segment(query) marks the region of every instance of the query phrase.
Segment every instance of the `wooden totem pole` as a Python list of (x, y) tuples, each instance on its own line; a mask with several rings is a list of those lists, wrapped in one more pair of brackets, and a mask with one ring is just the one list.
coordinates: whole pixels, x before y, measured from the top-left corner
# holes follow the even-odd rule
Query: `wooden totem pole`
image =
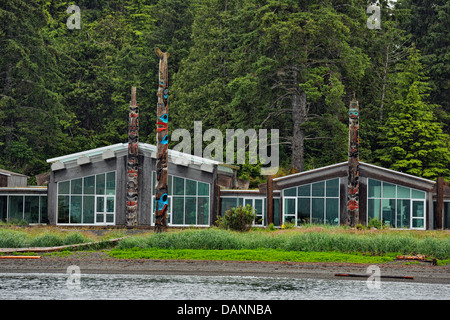
[(136, 101), (136, 87), (132, 87), (131, 92), (131, 98), (129, 112), (128, 144), (127, 169), (127, 226), (136, 226), (137, 224), (138, 187), (138, 127), (139, 129), (138, 120), (139, 110)]
[(350, 102), (349, 115), (349, 134), (348, 173), (348, 188), (347, 205), (348, 219), (347, 224), (353, 227), (359, 223), (359, 107), (358, 102), (354, 99)]
[(158, 48), (156, 48), (156, 52), (160, 60), (159, 67), (159, 79), (157, 97), (158, 97), (157, 108), (157, 126), (156, 130), (157, 134), (156, 176), (155, 197), (156, 197), (155, 220), (155, 232), (167, 231), (168, 192), (167, 182), (168, 180), (168, 98), (168, 61), (169, 53), (164, 53)]

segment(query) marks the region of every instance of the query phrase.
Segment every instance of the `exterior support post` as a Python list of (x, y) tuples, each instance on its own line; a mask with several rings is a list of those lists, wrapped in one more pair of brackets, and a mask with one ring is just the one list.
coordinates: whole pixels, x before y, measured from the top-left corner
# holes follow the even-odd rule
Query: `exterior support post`
[(136, 87), (131, 87), (131, 98), (129, 112), (128, 144), (127, 169), (127, 216), (126, 223), (128, 227), (136, 226), (137, 224), (138, 189), (138, 136), (139, 138), (138, 130), (139, 126), (138, 121), (139, 109), (136, 100)]
[(348, 215), (347, 224), (352, 227), (356, 226), (359, 222), (359, 106), (357, 101), (353, 99), (350, 104), (349, 113), (349, 140), (348, 163), (348, 184), (347, 207), (347, 213)]
[(167, 183), (168, 179), (168, 118), (168, 61), (169, 53), (164, 53), (158, 48), (156, 48), (156, 52), (160, 60), (159, 65), (159, 79), (157, 97), (158, 97), (157, 108), (157, 126), (156, 130), (157, 134), (156, 174), (155, 199), (156, 197), (155, 220), (155, 232), (167, 231), (168, 192)]
[(444, 198), (443, 193), (444, 195), (444, 179), (443, 177), (439, 177), (437, 178), (436, 187), (436, 203), (435, 224), (436, 230), (442, 230), (443, 228), (443, 220)]

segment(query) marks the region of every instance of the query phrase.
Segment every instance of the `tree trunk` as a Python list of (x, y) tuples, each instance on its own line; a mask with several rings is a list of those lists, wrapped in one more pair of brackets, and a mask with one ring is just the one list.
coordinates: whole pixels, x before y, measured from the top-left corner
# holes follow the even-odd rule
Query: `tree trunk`
[(291, 171), (303, 172), (304, 166), (304, 146), (305, 134), (303, 129), (301, 129), (301, 125), (306, 122), (306, 93), (302, 90), (297, 85), (292, 96), (292, 112), (293, 126), (291, 146)]

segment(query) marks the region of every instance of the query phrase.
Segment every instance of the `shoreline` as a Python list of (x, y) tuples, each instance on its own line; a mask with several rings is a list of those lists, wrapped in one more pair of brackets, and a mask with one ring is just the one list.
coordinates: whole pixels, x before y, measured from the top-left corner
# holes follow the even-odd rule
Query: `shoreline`
[[(243, 276), (324, 279), (335, 280), (358, 280), (365, 281), (369, 275), (366, 271), (370, 264), (314, 262), (316, 263), (292, 262), (236, 261), (208, 260), (161, 260), (139, 259), (120, 259), (109, 257), (106, 253), (97, 251), (79, 251), (69, 257), (59, 257), (43, 255), (38, 259), (0, 259), (0, 273), (66, 273), (69, 266), (74, 265), (78, 266), (82, 274), (123, 274), (156, 275), (188, 275), (211, 276)], [(429, 264), (413, 264), (386, 263), (377, 265), (380, 269), (381, 281), (400, 281), (414, 283), (450, 284), (450, 266), (433, 266)], [(368, 275), (366, 277), (336, 276), (336, 274)], [(412, 277), (412, 279), (403, 279), (399, 277)]]

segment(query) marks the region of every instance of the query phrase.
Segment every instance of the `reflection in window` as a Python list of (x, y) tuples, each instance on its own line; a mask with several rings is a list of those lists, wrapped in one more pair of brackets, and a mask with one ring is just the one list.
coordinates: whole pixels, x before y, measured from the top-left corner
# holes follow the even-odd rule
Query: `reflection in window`
[[(168, 225), (209, 225), (210, 201), (209, 195), (210, 191), (210, 184), (177, 176), (168, 175)], [(153, 187), (153, 195), (152, 199), (153, 207), (153, 220), (155, 216), (156, 200), (155, 196), (156, 174), (154, 170), (152, 175)], [(228, 203), (222, 203), (222, 206), (226, 206)], [(229, 204), (235, 206), (234, 202)]]
[(339, 178), (302, 185), (295, 188), (284, 189), (283, 194), (285, 201), (284, 212), (283, 216), (285, 222), (291, 222), (298, 226), (306, 223), (321, 224), (325, 223), (335, 225), (339, 225)]
[(398, 228), (425, 228), (425, 210), (424, 210), (426, 194), (424, 191), (414, 189), (372, 179), (368, 179), (368, 199), (367, 222), (369, 223), (372, 219), (376, 219), (382, 222), (382, 226)]
[(115, 205), (116, 171), (104, 173), (85, 177), (64, 181), (58, 182), (57, 211), (57, 224), (92, 224), (99, 223), (114, 224), (115, 216)]

